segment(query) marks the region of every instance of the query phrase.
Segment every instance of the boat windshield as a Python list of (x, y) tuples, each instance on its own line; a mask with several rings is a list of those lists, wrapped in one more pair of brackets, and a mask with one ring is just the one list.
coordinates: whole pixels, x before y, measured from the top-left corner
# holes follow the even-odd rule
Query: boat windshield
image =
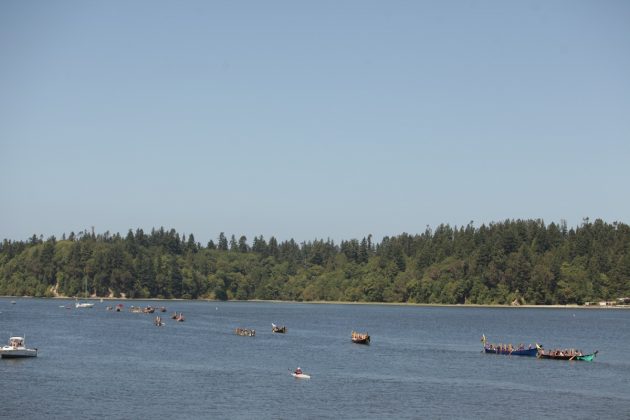
[(14, 347), (18, 347), (23, 345), (23, 340), (25, 340), (21, 337), (11, 337), (9, 340), (9, 345)]

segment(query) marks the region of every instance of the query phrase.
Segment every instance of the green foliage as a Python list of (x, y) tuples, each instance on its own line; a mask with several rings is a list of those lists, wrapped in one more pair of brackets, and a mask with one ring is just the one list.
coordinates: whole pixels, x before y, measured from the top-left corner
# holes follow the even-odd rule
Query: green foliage
[(24, 242), (3, 241), (0, 245), (0, 295), (63, 296), (83, 296), (87, 290), (88, 295), (137, 298), (232, 299), (441, 303), (456, 304), (508, 304), (515, 302), (533, 304), (569, 304), (630, 295), (630, 227), (624, 224), (585, 220), (581, 226), (569, 229), (564, 222), (546, 225), (540, 220), (508, 220), (475, 228), (471, 222), (465, 227), (439, 226), (417, 235), (403, 234), (374, 243), (371, 236), (343, 241), (337, 246), (333, 241), (319, 239), (298, 244), (293, 239), (279, 243), (273, 236), (267, 241), (262, 235), (255, 237), (251, 247), (244, 236), (219, 234), (217, 244), (210, 240), (205, 248), (190, 233), (187, 237), (173, 230), (153, 229), (150, 234), (129, 230), (125, 236), (87, 232), (72, 233), (61, 240), (34, 235)]

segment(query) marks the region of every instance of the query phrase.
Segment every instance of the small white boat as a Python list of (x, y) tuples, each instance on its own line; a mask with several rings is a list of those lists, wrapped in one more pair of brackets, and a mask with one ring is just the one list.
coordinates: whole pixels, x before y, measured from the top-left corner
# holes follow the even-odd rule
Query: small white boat
[(294, 377), (300, 379), (310, 379), (311, 377), (311, 376), (302, 372), (301, 368), (298, 367), (295, 371), (292, 371), (289, 369), (290, 374)]
[(15, 337), (10, 337), (8, 345), (6, 345), (0, 348), (0, 356), (3, 358), (14, 358), (33, 357), (37, 357), (37, 348), (30, 349), (25, 346), (25, 341), (24, 337), (13, 336)]

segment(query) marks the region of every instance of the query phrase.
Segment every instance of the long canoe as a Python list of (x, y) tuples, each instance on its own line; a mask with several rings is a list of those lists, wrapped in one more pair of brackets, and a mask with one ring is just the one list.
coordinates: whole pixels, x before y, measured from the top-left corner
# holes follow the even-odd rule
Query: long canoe
[(581, 361), (587, 361), (591, 362), (598, 355), (598, 350), (590, 354), (584, 355), (575, 355), (555, 354), (545, 353), (541, 351), (538, 354), (538, 358), (545, 359), (561, 360), (565, 360), (574, 361), (572, 360)]
[(484, 333), (481, 339), (483, 346), (483, 353), (496, 354), (533, 357), (537, 356), (539, 350), (542, 350), (542, 346), (537, 343), (535, 345), (531, 345), (527, 348), (522, 344), (515, 346), (511, 344), (499, 344), (497, 345), (489, 343)]
[(510, 355), (517, 356), (526, 356), (535, 357), (538, 353), (538, 349), (535, 347), (531, 348), (519, 349), (514, 349), (510, 350), (507, 348), (499, 348), (495, 347), (485, 346), (484, 351), (485, 353), (496, 354)]

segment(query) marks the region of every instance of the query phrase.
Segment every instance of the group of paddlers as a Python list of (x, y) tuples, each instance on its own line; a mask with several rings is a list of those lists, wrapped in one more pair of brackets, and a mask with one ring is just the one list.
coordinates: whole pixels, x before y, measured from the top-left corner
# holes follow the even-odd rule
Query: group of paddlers
[(583, 352), (581, 350), (575, 349), (554, 349), (546, 351), (542, 349), (539, 349), (539, 353), (545, 355), (557, 357), (565, 357), (567, 356), (572, 357), (576, 357), (583, 356)]
[[(173, 319), (179, 322), (184, 322), (185, 318), (181, 312), (176, 312), (170, 317)], [(163, 326), (165, 325), (161, 317), (162, 316), (157, 315), (154, 319), (154, 324), (157, 326)]]
[[(485, 347), (491, 350), (497, 350), (503, 352), (510, 352), (514, 351), (525, 350), (525, 345), (521, 343), (516, 347), (515, 347), (511, 344), (486, 344)], [(531, 343), (528, 348), (529, 349), (533, 349), (534, 347)]]
[(540, 344), (530, 345), (527, 349), (523, 343), (516, 346), (509, 344), (488, 344), (484, 333), (481, 340), (484, 346), (484, 353), (491, 353), (524, 356), (535, 356), (539, 358), (549, 359), (566, 360), (592, 361), (598, 352), (596, 351), (592, 354), (584, 354), (581, 350), (573, 348), (567, 349), (553, 348), (555, 349), (545, 350)]
[(354, 331), (352, 331), (351, 338), (354, 340), (364, 340), (370, 337), (369, 336), (367, 333), (361, 333)]
[(242, 336), (248, 336), (252, 337), (255, 336), (255, 331), (254, 329), (240, 328), (236, 328), (235, 331), (236, 334)]

